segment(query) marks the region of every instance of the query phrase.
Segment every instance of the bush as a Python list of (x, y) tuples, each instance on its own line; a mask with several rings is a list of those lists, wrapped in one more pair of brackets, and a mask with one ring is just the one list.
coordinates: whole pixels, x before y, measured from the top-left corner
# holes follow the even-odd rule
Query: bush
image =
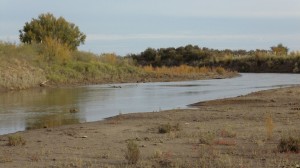
[(159, 125), (158, 132), (163, 134), (166, 133), (170, 133), (171, 131), (171, 126), (168, 122), (168, 124), (164, 124), (160, 126)]
[(131, 140), (127, 143), (127, 151), (125, 153), (125, 158), (128, 162), (130, 164), (136, 164), (138, 161), (140, 157), (140, 151), (137, 144)]
[(59, 41), (59, 40), (47, 37), (44, 40), (42, 47), (42, 51), (41, 52), (46, 62), (52, 62), (65, 63), (71, 60), (71, 52), (68, 45)]
[(164, 124), (160, 126), (159, 125), (158, 132), (162, 134), (166, 133), (170, 133), (172, 131), (179, 131), (180, 129), (180, 124), (178, 123), (174, 125), (173, 126), (168, 123), (169, 124)]
[(225, 69), (221, 67), (217, 67), (216, 70), (216, 72), (220, 75), (222, 75), (226, 73), (226, 70)]
[(215, 139), (215, 134), (210, 132), (203, 132), (205, 133), (201, 133), (199, 137), (199, 143), (202, 144), (210, 145), (212, 144), (214, 139)]
[(277, 147), (279, 152), (288, 152), (299, 153), (300, 151), (300, 139), (298, 138), (293, 137), (289, 137), (287, 138), (282, 138), (279, 143)]
[(26, 144), (26, 142), (24, 138), (22, 136), (18, 135), (12, 135), (8, 137), (8, 146), (15, 146), (22, 145), (22, 146)]

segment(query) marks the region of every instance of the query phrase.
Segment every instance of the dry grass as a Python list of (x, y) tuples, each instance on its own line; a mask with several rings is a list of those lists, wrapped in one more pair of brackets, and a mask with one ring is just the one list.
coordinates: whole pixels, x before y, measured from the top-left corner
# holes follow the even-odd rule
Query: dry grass
[(140, 151), (138, 146), (134, 141), (130, 140), (127, 144), (127, 149), (125, 153), (125, 158), (128, 162), (130, 164), (135, 164), (139, 161), (140, 157)]
[(221, 130), (216, 133), (221, 137), (226, 138), (235, 138), (237, 135), (237, 133), (231, 129), (229, 128), (222, 128)]
[(16, 90), (34, 87), (39, 87), (39, 84), (47, 80), (47, 84), (69, 84), (69, 85), (81, 83), (104, 83), (130, 81), (131, 82), (144, 77), (146, 73), (140, 68), (135, 66), (125, 59), (120, 58), (113, 54), (108, 54), (101, 57), (95, 54), (78, 51), (70, 51), (68, 47), (56, 40), (50, 38), (45, 40), (43, 44), (20, 45), (5, 43), (0, 41), (0, 89), (11, 90)]
[(56, 61), (60, 63), (65, 63), (71, 60), (72, 55), (71, 55), (72, 53), (67, 44), (61, 43), (59, 40), (47, 37), (46, 37), (42, 45), (42, 49), (41, 51), (43, 59), (47, 62), (54, 62)]
[[(203, 67), (197, 68), (199, 67), (194, 67), (186, 65), (182, 65), (175, 67), (164, 67), (166, 66), (160, 67), (152, 67), (151, 65), (149, 66), (144, 66), (143, 69), (147, 72), (156, 74), (157, 76), (168, 75), (176, 77), (174, 76), (189, 76), (198, 75), (200, 74), (205, 75), (211, 73), (215, 71), (215, 69), (207, 68), (208, 67)], [(223, 72), (225, 73), (226, 72), (223, 68)], [(221, 69), (219, 66), (218, 69)]]
[(20, 135), (14, 134), (16, 135), (12, 135), (8, 136), (8, 144), (6, 145), (11, 146), (17, 146), (22, 145), (23, 147), (26, 143), (26, 140)]
[(222, 75), (226, 73), (226, 70), (222, 67), (219, 67), (215, 68), (215, 71), (220, 75)]
[(215, 141), (214, 142), (215, 145), (219, 145), (230, 146), (234, 146), (238, 143), (234, 140), (232, 139), (223, 139), (221, 138)]
[[(227, 71), (221, 68), (213, 69), (203, 67), (199, 68), (182, 65), (178, 67), (168, 67), (154, 68), (150, 66), (144, 67), (139, 67), (135, 65), (132, 59), (120, 57), (112, 53), (99, 55), (91, 53), (79, 51), (72, 51), (65, 45), (54, 39), (48, 38), (42, 44), (20, 45), (5, 43), (0, 41), (0, 90), (16, 90), (34, 87), (39, 87), (40, 84), (48, 80), (47, 85), (64, 85), (104, 83), (147, 81), (160, 81), (169, 80), (167, 81), (181, 80), (202, 79), (216, 76), (221, 74), (225, 76)], [(231, 74), (227, 76), (235, 76), (236, 72)]]
[(178, 123), (174, 125), (172, 125), (169, 123), (167, 124), (163, 124), (158, 127), (158, 132), (162, 134), (166, 133), (170, 133), (172, 131), (179, 131), (180, 129), (180, 124)]
[(162, 150), (156, 149), (153, 155), (153, 158), (158, 159), (158, 158), (162, 158), (163, 154), (163, 152), (161, 151)]
[(277, 147), (279, 152), (286, 152), (299, 153), (300, 151), (300, 138), (296, 138), (291, 136), (287, 138), (281, 138), (279, 143)]
[(8, 155), (2, 155), (4, 156), (0, 156), (0, 163), (8, 163), (13, 161), (12, 157)]
[(214, 143), (213, 142), (216, 136), (214, 133), (210, 132), (202, 132), (204, 133), (200, 133), (199, 138), (199, 143), (202, 144), (210, 145)]
[(41, 154), (35, 153), (34, 154), (30, 154), (28, 155), (28, 159), (33, 162), (37, 162), (41, 160), (40, 155)]
[(266, 118), (265, 123), (266, 124), (265, 127), (266, 125), (267, 138), (270, 139), (273, 137), (273, 131), (275, 126), (274, 125), (273, 120), (271, 114), (268, 114)]
[(212, 147), (201, 146), (198, 150), (198, 158), (196, 166), (198, 167), (205, 168), (215, 167), (216, 168), (227, 168), (234, 167), (232, 162), (230, 158), (222, 155), (221, 156), (220, 151), (217, 150)]
[(14, 90), (25, 89), (33, 87), (38, 87), (40, 83), (46, 80), (45, 74), (43, 70), (37, 67), (35, 67), (29, 64), (25, 61), (24, 61), (17, 59), (13, 59), (9, 60), (10, 61), (2, 60), (0, 63), (0, 86), (1, 86), (5, 88), (9, 88), (10, 90)]

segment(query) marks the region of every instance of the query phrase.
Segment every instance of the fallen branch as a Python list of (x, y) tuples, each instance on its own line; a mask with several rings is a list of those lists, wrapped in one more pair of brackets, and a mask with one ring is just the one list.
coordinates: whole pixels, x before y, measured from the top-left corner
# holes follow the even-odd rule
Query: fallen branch
[(42, 87), (45, 87), (47, 82), (50, 80), (45, 80), (47, 81), (44, 81), (39, 84), (41, 88)]

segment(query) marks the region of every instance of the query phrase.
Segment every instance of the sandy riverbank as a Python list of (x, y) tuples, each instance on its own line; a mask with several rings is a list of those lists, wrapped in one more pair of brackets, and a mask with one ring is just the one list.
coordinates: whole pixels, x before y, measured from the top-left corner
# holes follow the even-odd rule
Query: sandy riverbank
[[(179, 109), (166, 111), (120, 115), (103, 121), (74, 125), (26, 131), (13, 134), (0, 136), (0, 167), (244, 167), (295, 167), (300, 164), (300, 154), (278, 152), (277, 146), (282, 137), (289, 136), (300, 137), (300, 86), (281, 89), (262, 91), (235, 98), (196, 103), (197, 109)], [(128, 165), (124, 155), (127, 149), (126, 145), (129, 140), (133, 140), (139, 147), (141, 155), (137, 165)], [(26, 141), (25, 145), (13, 146), (8, 146), (8, 136), (19, 135)], [(172, 129), (169, 133), (159, 133), (159, 128), (165, 124)]]

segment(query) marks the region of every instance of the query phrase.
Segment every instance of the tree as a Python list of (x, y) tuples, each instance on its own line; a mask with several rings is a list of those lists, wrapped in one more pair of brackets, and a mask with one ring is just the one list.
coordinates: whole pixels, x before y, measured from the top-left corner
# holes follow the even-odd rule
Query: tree
[(283, 44), (279, 44), (276, 46), (272, 46), (271, 48), (272, 52), (276, 55), (287, 55), (288, 51), (288, 48), (282, 45)]
[(144, 59), (148, 62), (152, 62), (155, 61), (156, 55), (157, 55), (157, 51), (155, 49), (151, 48), (147, 48), (144, 52), (141, 53), (141, 56), (145, 58)]
[(38, 16), (38, 19), (32, 19), (31, 22), (26, 22), (25, 25), (22, 30), (19, 31), (20, 33), (19, 37), (21, 42), (30, 44), (34, 42), (39, 43), (41, 43), (48, 38), (51, 38), (61, 42), (62, 43), (67, 45), (70, 49), (74, 50), (78, 49), (77, 48), (80, 44), (84, 44), (85, 38), (86, 40), (86, 35), (81, 32), (80, 32), (79, 28), (72, 23), (68, 22), (62, 17), (57, 18), (50, 13), (45, 13), (47, 14), (42, 14)]

